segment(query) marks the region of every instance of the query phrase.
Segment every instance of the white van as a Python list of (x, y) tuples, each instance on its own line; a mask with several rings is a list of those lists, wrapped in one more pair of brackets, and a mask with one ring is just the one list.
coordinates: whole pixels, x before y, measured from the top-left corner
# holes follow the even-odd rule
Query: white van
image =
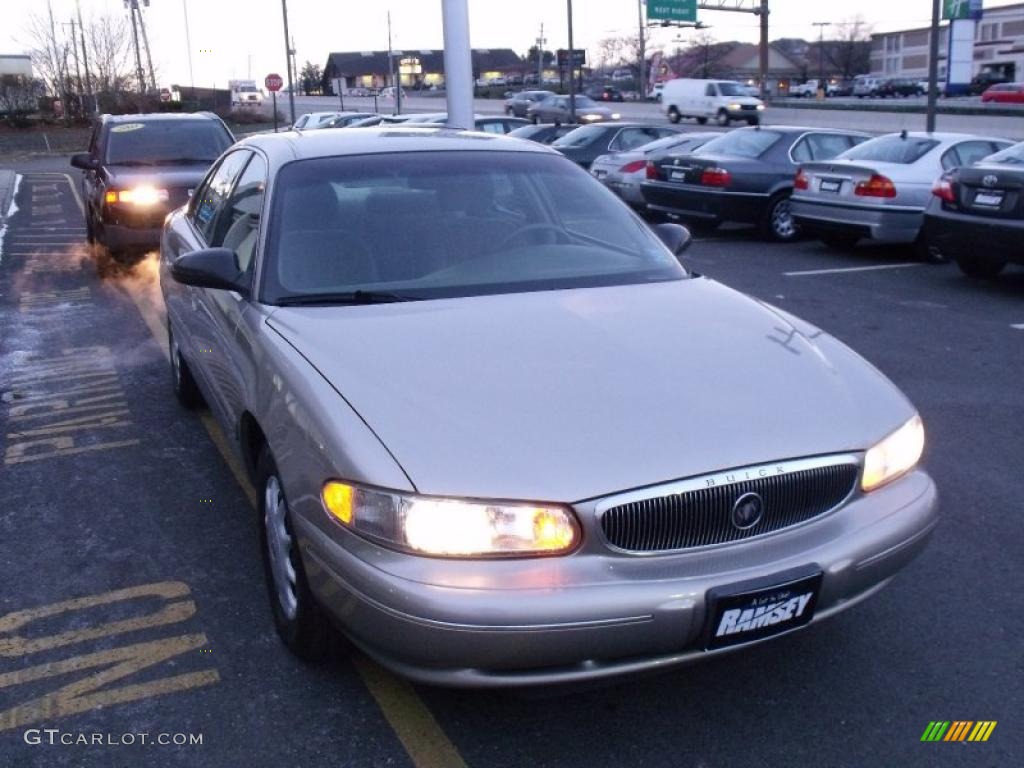
[(672, 122), (677, 123), (683, 118), (693, 118), (703, 125), (710, 119), (716, 120), (719, 125), (727, 126), (733, 121), (744, 121), (751, 125), (759, 125), (761, 113), (765, 108), (763, 102), (756, 98), (747, 95), (747, 88), (736, 81), (718, 80), (676, 79), (665, 83), (661, 99), (662, 109)]
[(859, 98), (872, 97), (877, 97), (882, 81), (882, 78), (865, 75), (857, 75), (854, 80), (853, 95)]

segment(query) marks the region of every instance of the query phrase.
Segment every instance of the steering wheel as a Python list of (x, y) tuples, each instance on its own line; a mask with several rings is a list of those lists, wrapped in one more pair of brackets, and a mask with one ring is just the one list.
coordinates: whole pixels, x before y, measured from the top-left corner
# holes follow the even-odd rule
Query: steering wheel
[(562, 229), (552, 224), (546, 223), (536, 223), (523, 226), (511, 233), (502, 240), (494, 251), (500, 251), (505, 250), (509, 245), (521, 236), (534, 232), (547, 231), (555, 234), (555, 242), (566, 244), (571, 243), (571, 240), (566, 232)]

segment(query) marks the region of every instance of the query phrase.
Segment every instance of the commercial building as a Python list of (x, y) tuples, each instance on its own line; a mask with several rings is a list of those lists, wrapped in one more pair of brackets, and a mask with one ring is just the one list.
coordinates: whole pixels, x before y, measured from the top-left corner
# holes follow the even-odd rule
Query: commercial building
[[(1017, 81), (1024, 80), (1024, 3), (985, 9), (981, 20), (976, 23), (973, 49), (974, 75), (988, 72)], [(917, 29), (872, 35), (871, 74), (875, 76), (924, 79), (928, 76), (930, 28)], [(939, 81), (946, 81), (949, 44), (949, 26), (945, 25), (940, 29), (939, 50)]]
[(0, 54), (0, 76), (21, 76), (32, 77), (33, 74), (30, 55), (26, 54)]
[[(444, 53), (442, 49), (401, 50), (385, 51), (338, 52), (329, 54), (324, 70), (322, 86), (325, 94), (337, 95), (337, 86), (346, 91), (352, 88), (378, 88), (392, 85), (392, 65), (403, 87), (426, 87), (444, 84)], [(511, 49), (472, 49), (472, 65), (475, 78), (488, 80), (535, 71)]]

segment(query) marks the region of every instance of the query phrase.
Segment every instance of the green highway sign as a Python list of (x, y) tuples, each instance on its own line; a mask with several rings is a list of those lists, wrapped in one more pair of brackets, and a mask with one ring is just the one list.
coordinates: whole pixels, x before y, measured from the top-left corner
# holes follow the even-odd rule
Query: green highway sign
[(944, 0), (942, 18), (946, 20), (953, 20), (980, 19), (983, 12), (982, 8), (983, 4), (982, 0)]
[(697, 22), (697, 0), (647, 0), (647, 17), (649, 21)]

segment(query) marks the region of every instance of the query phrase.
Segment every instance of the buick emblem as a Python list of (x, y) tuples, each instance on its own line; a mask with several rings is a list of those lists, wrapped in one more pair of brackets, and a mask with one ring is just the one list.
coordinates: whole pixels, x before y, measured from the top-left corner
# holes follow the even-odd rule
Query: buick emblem
[(987, 187), (994, 187), (998, 182), (998, 177), (995, 175), (985, 175), (982, 180), (983, 185)]
[(734, 504), (731, 516), (731, 521), (735, 528), (742, 531), (748, 530), (754, 527), (761, 521), (764, 511), (764, 503), (761, 497), (756, 493), (751, 492), (740, 496)]

